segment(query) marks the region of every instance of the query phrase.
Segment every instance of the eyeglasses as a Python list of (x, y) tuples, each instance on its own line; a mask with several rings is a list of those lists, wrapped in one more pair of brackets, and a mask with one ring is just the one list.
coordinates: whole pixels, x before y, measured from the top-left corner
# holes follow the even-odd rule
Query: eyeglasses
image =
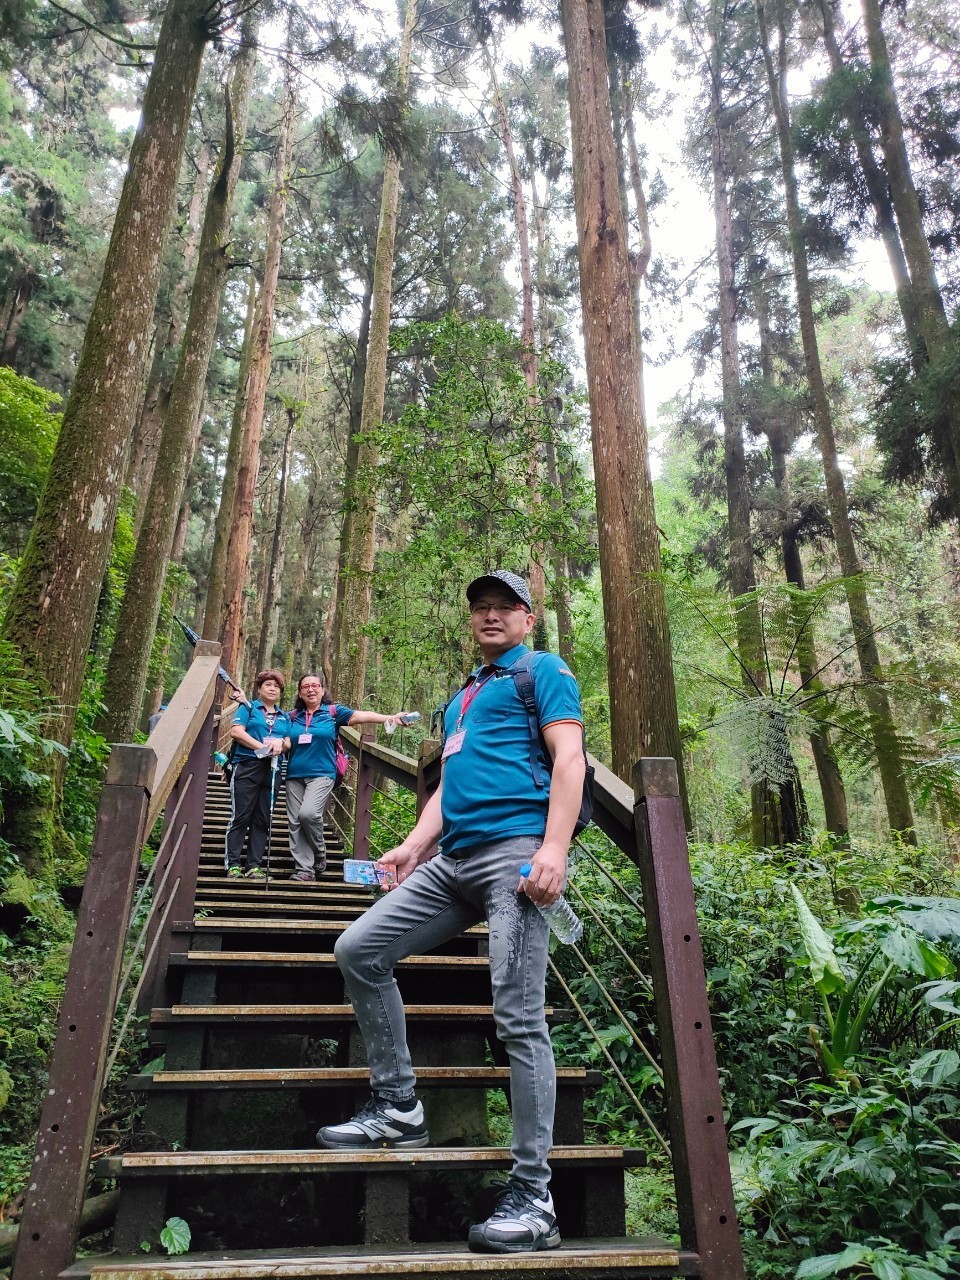
[(311, 691), (309, 692), (321, 690), (323, 686), (318, 683), (305, 683), (300, 685), (300, 691), (302, 692)]
[(510, 604), (485, 602), (476, 602), (470, 605), (470, 611), (472, 615), (483, 615), (492, 611), (501, 615), (505, 615), (515, 611), (521, 610), (527, 612), (525, 605), (520, 602)]

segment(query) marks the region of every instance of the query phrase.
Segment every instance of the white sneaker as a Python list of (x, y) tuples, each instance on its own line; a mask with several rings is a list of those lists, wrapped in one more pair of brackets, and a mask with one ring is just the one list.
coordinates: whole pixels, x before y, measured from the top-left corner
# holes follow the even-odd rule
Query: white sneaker
[(353, 1119), (340, 1125), (326, 1126), (320, 1129), (316, 1136), (319, 1143), (326, 1148), (355, 1150), (389, 1148), (401, 1149), (427, 1147), (429, 1140), (422, 1104), (418, 1099), (412, 1108), (403, 1110), (393, 1103), (373, 1095)]
[(541, 1196), (521, 1181), (511, 1180), (492, 1215), (484, 1222), (470, 1227), (467, 1245), (471, 1251), (500, 1253), (533, 1252), (558, 1248), (561, 1242), (552, 1197), (548, 1192)]

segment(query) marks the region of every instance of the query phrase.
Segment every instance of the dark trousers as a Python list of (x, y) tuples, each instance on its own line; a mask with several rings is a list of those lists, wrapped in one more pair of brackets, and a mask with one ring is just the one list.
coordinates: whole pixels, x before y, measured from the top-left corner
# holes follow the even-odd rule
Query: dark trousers
[(241, 758), (235, 760), (231, 780), (232, 814), (226, 835), (225, 862), (227, 867), (242, 865), (245, 840), (249, 831), (249, 838), (246, 867), (259, 866), (266, 850), (270, 824), (271, 759)]

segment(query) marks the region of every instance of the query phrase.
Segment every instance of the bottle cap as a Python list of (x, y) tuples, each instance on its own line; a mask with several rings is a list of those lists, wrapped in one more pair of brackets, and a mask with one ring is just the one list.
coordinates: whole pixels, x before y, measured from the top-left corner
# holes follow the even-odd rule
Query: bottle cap
[(532, 863), (528, 862), (520, 866), (520, 876), (525, 877), (529, 875), (532, 869)]

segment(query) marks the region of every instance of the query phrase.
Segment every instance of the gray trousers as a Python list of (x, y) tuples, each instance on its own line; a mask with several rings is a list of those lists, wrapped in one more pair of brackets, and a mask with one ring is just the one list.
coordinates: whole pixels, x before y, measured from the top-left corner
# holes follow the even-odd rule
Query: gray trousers
[(365, 1042), (373, 1090), (389, 1100), (404, 1100), (414, 1092), (416, 1079), (407, 1045), (404, 1010), (393, 968), (403, 957), (429, 951), (485, 918), (489, 925), (489, 957), (495, 1024), (510, 1061), (514, 1175), (544, 1193), (551, 1177), (547, 1158), (552, 1141), (557, 1073), (544, 1011), (549, 929), (546, 921), (527, 896), (517, 893), (520, 866), (540, 847), (541, 837), (515, 837), (472, 848), (466, 857), (438, 855), (415, 871), (402, 885), (380, 898), (339, 937), (334, 951)]
[(298, 869), (317, 874), (322, 873), (326, 867), (326, 854), (323, 828), (325, 807), (334, 786), (334, 778), (322, 776), (311, 778), (286, 778), (286, 801), (291, 853)]

